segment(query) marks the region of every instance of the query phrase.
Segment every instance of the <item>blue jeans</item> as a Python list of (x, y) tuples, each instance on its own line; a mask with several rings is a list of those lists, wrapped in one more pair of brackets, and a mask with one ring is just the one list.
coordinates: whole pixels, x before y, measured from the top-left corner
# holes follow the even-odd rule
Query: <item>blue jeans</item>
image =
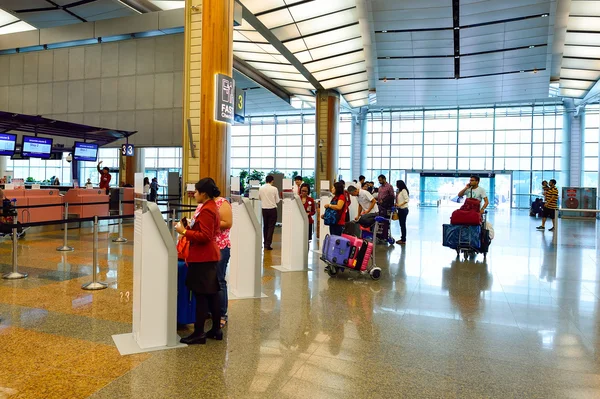
[(337, 225), (333, 225), (329, 226), (330, 234), (332, 235), (341, 236), (343, 232), (344, 226), (335, 224)]
[(228, 295), (226, 278), (226, 272), (230, 257), (230, 248), (225, 248), (220, 250), (221, 258), (218, 264), (217, 269), (217, 274), (220, 287), (219, 296), (220, 305), (221, 309), (221, 317), (227, 321), (228, 315), (227, 316), (228, 303)]

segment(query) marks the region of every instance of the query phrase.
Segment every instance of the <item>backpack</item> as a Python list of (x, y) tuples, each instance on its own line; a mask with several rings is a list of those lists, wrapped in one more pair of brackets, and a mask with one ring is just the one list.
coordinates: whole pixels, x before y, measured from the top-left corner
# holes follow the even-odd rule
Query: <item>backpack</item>
[[(339, 216), (338, 211), (335, 210), (331, 208), (327, 208), (326, 210), (325, 208), (324, 219), (324, 224), (328, 226), (335, 225), (337, 225), (339, 221)], [(330, 205), (335, 205), (337, 204), (337, 200), (330, 202)]]

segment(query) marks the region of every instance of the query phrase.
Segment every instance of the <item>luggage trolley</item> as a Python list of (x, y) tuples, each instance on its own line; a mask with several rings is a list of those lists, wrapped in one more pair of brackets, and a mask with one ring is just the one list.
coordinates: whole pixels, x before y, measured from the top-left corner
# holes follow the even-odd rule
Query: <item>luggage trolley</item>
[[(363, 271), (357, 270), (347, 265), (331, 262), (323, 255), (319, 258), (326, 264), (325, 271), (331, 278), (340, 272), (344, 272), (346, 270), (356, 271), (362, 275), (369, 274), (373, 280), (378, 280), (381, 276), (381, 268), (376, 265), (375, 253), (377, 243), (377, 239), (373, 239), (373, 233), (370, 231), (362, 231), (361, 238), (365, 241), (372, 242), (373, 246), (372, 253), (367, 268)], [(374, 232), (379, 231), (379, 224), (385, 222), (386, 218), (379, 216), (375, 218)]]
[(482, 221), (481, 225), (455, 225), (443, 224), (443, 245), (455, 250), (459, 259), (461, 252), (465, 258), (474, 257), (480, 253), (486, 258), (490, 243), (489, 230), (486, 229), (487, 211), (482, 216)]

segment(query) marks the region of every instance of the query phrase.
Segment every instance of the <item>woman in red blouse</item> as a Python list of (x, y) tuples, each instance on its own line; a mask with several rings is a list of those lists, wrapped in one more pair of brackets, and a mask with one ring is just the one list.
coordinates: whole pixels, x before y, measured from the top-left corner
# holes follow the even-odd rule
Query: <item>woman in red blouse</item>
[[(340, 182), (335, 182), (333, 190), (333, 197), (330, 204), (326, 204), (323, 208), (330, 208), (335, 210), (338, 214), (338, 221), (336, 225), (329, 226), (329, 230), (331, 235), (341, 236), (346, 222), (346, 214), (348, 210), (348, 202), (346, 201), (345, 190), (345, 185)], [(320, 217), (324, 218), (324, 214)]]
[[(204, 178), (195, 184), (195, 192), (194, 197), (198, 203), (203, 205), (195, 214), (192, 220), (187, 223), (177, 225), (176, 229), (178, 233), (185, 236), (190, 243), (188, 256), (186, 260), (188, 264), (188, 271), (185, 285), (194, 293), (197, 302), (196, 313), (196, 322), (194, 326), (194, 332), (189, 336), (181, 339), (181, 342), (189, 345), (206, 343), (206, 338), (213, 338), (222, 341), (223, 335), (220, 325), (220, 308), (219, 295), (220, 287), (217, 272), (217, 266), (220, 259), (220, 251), (215, 238), (220, 234), (220, 218), (214, 198), (220, 196), (220, 191), (212, 178)], [(203, 326), (210, 308), (212, 319), (212, 329), (205, 333)]]
[(316, 209), (315, 202), (313, 198), (309, 196), (310, 188), (309, 184), (305, 183), (300, 186), (300, 197), (303, 204), (308, 217), (308, 240), (311, 241), (313, 232), (314, 221), (313, 217), (316, 213)]

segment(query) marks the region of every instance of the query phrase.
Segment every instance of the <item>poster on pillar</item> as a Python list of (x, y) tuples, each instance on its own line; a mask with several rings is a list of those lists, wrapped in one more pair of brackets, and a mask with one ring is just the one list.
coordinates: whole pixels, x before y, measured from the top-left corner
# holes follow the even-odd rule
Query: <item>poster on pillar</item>
[(215, 80), (215, 85), (216, 93), (215, 97), (216, 101), (215, 108), (215, 120), (218, 121), (232, 124), (234, 120), (235, 89), (235, 86), (233, 78), (222, 74), (217, 74)]

